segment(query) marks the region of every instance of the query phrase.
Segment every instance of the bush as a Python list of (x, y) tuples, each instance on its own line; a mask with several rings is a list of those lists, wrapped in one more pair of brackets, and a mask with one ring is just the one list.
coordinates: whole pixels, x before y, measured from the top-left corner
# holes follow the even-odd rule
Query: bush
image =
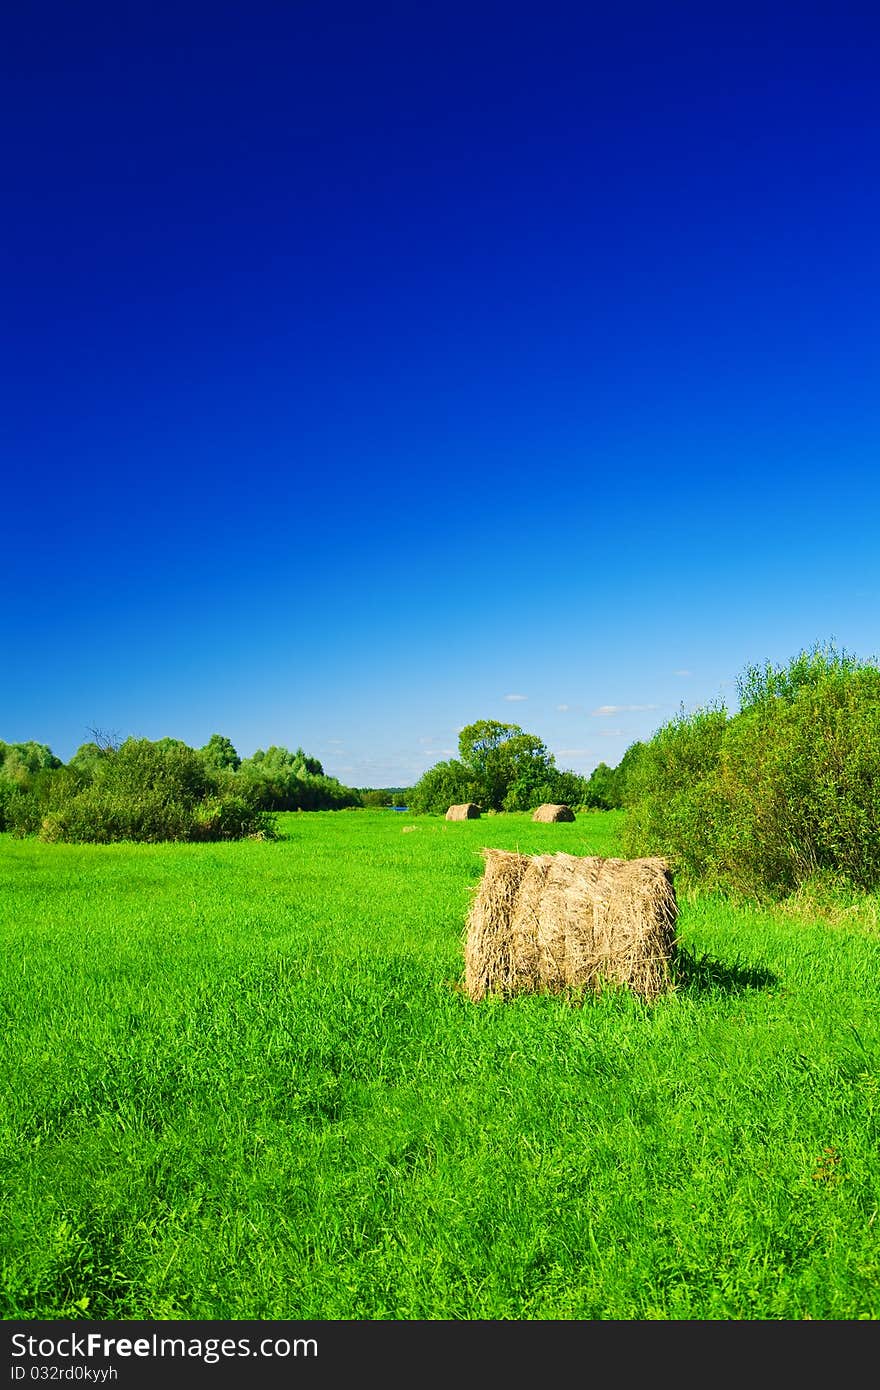
[(729, 813), (722, 846), (725, 878), (739, 887), (774, 896), (792, 892), (817, 872), (841, 875), (856, 887), (869, 890), (880, 883), (880, 670), (867, 666), (856, 668), (829, 666), (820, 677), (752, 703), (732, 721), (724, 739), (720, 780)]
[(293, 753), (282, 747), (273, 746), (266, 750), (258, 749), (252, 757), (243, 761), (236, 775), (235, 783), (241, 793), (254, 805), (266, 810), (335, 810), (362, 805), (360, 793), (324, 773), (320, 761), (307, 756), (300, 748)]
[(175, 740), (150, 741), (129, 739), (118, 748), (101, 749), (99, 757), (80, 760), (78, 765), (34, 774), (28, 786), (6, 803), (6, 813), (12, 829), (19, 835), (38, 834), (45, 840), (107, 843), (115, 841), (218, 840), (273, 834), (273, 819), (246, 797), (237, 793), (222, 774), (212, 773), (196, 751)]
[(471, 770), (458, 760), (441, 761), (427, 770), (412, 789), (407, 809), (416, 814), (444, 814), (450, 805), (472, 801), (481, 804), (484, 789)]
[(759, 898), (778, 898), (793, 893), (819, 873), (868, 891), (880, 885), (880, 669), (828, 648), (814, 648), (781, 667), (749, 667), (740, 683), (740, 711), (729, 718), (723, 710), (704, 710), (665, 725), (643, 749), (629, 779), (629, 808), (623, 840), (627, 854), (664, 854), (687, 881), (726, 887)]
[(682, 713), (660, 729), (648, 743), (644, 744), (628, 775), (626, 797), (629, 809), (623, 833), (624, 851), (635, 856), (658, 854), (668, 858), (674, 870), (686, 878), (705, 882), (717, 879), (717, 845), (726, 810), (719, 791), (717, 776), (727, 715), (723, 708), (708, 708), (689, 716)]

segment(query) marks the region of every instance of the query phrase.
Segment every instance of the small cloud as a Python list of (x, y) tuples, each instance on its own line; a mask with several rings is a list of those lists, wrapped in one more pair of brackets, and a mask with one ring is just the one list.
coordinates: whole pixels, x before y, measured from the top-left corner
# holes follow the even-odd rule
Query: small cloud
[(332, 745), (341, 746), (345, 742), (341, 739), (327, 739), (326, 742), (328, 745)]
[(581, 757), (589, 755), (590, 750), (585, 748), (561, 748), (554, 750), (554, 756), (561, 757)]
[(565, 712), (569, 710), (570, 706), (564, 703), (556, 706), (557, 711), (561, 712)]
[(505, 700), (510, 702), (523, 701), (529, 698), (523, 694), (508, 694), (504, 696)]
[(603, 705), (590, 712), (593, 717), (599, 717), (608, 716), (624, 712), (638, 712), (654, 710), (660, 707), (656, 704), (623, 704), (621, 705)]
[(685, 669), (678, 669), (673, 672), (674, 676), (684, 677), (688, 677), (692, 675), (692, 671)]
[(624, 736), (624, 731), (621, 729), (606, 730), (608, 729), (598, 731), (600, 737), (617, 737)]

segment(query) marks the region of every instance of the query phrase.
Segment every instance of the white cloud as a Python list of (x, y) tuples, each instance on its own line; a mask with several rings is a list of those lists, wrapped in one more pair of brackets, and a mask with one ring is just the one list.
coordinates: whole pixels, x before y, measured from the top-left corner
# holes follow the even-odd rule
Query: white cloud
[(623, 704), (621, 705), (603, 705), (591, 711), (592, 717), (600, 717), (612, 715), (624, 712), (638, 712), (655, 710), (660, 707), (656, 704)]
[(685, 669), (678, 669), (673, 672), (674, 675), (681, 677), (688, 677), (692, 675), (692, 671)]
[(553, 750), (556, 757), (581, 757), (589, 755), (590, 750), (585, 748), (562, 748)]
[(606, 730), (599, 730), (599, 736), (606, 737), (619, 737), (624, 736), (624, 730), (620, 729)]
[(505, 700), (510, 702), (523, 701), (529, 698), (523, 694), (508, 694), (504, 696)]
[(562, 712), (567, 712), (571, 707), (567, 704), (558, 704), (556, 707), (557, 711)]

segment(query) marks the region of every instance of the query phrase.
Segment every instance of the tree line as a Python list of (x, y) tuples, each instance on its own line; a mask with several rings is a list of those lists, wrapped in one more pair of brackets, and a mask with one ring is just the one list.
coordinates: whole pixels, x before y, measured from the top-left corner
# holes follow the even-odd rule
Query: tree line
[(100, 736), (82, 745), (66, 765), (44, 743), (0, 743), (0, 829), (49, 841), (210, 840), (275, 836), (274, 812), (403, 805), (413, 814), (443, 814), (451, 804), (473, 800), (485, 810), (524, 812), (544, 802), (562, 802), (577, 810), (623, 809), (623, 847), (627, 856), (660, 855), (668, 860), (679, 882), (769, 898), (785, 896), (818, 876), (841, 886), (871, 891), (880, 887), (880, 670), (876, 664), (819, 645), (780, 665), (750, 665), (737, 682), (738, 710), (712, 705), (675, 715), (647, 740), (632, 743), (614, 769), (601, 762), (588, 777), (557, 767), (543, 740), (514, 724), (482, 719), (461, 729), (457, 758), (436, 763), (411, 788), (350, 788), (325, 773), (319, 759), (275, 745), (242, 760), (227, 737), (216, 733), (198, 750), (176, 739), (111, 741)]
[(564, 802), (578, 808), (608, 809), (621, 805), (624, 765), (614, 770), (601, 762), (589, 778), (559, 769), (541, 739), (515, 725), (482, 719), (462, 730), (459, 742), (460, 758), (429, 769), (414, 787), (353, 788), (326, 774), (320, 760), (303, 751), (273, 745), (242, 759), (229, 738), (216, 732), (198, 749), (175, 738), (114, 740), (98, 731), (64, 764), (45, 743), (0, 743), (0, 829), (53, 841), (208, 840), (274, 835), (274, 812), (344, 809), (354, 807), (400, 807), (415, 813), (443, 814), (454, 801), (475, 800), (486, 810), (528, 810), (544, 801)]
[(485, 810), (516, 812), (530, 810), (544, 803), (566, 804), (575, 809), (614, 809), (623, 806), (626, 780), (638, 751), (635, 744), (616, 769), (600, 762), (589, 777), (556, 767), (555, 757), (537, 735), (527, 733), (520, 726), (491, 720), (480, 720), (461, 729), (458, 746), (458, 758), (442, 761), (427, 770), (409, 793), (408, 808), (415, 813), (442, 814), (452, 804), (475, 802)]
[(237, 839), (248, 836), (273, 837), (275, 811), (333, 809), (362, 805), (361, 794), (325, 773), (320, 761), (301, 750), (272, 746), (242, 760), (227, 737), (216, 733), (198, 750), (175, 738), (153, 740), (130, 738), (118, 743), (100, 736), (82, 745), (65, 765), (45, 743), (0, 743), (0, 829), (53, 841), (86, 842)]

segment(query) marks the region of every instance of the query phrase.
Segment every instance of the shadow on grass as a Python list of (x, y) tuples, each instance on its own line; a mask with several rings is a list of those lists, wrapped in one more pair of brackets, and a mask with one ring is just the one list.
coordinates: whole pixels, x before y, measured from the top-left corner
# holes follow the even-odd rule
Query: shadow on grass
[(680, 948), (675, 961), (674, 972), (677, 988), (682, 991), (697, 993), (709, 991), (736, 994), (770, 987), (778, 983), (778, 977), (770, 971), (741, 965), (737, 962), (725, 963), (705, 954), (699, 956), (685, 948)]

